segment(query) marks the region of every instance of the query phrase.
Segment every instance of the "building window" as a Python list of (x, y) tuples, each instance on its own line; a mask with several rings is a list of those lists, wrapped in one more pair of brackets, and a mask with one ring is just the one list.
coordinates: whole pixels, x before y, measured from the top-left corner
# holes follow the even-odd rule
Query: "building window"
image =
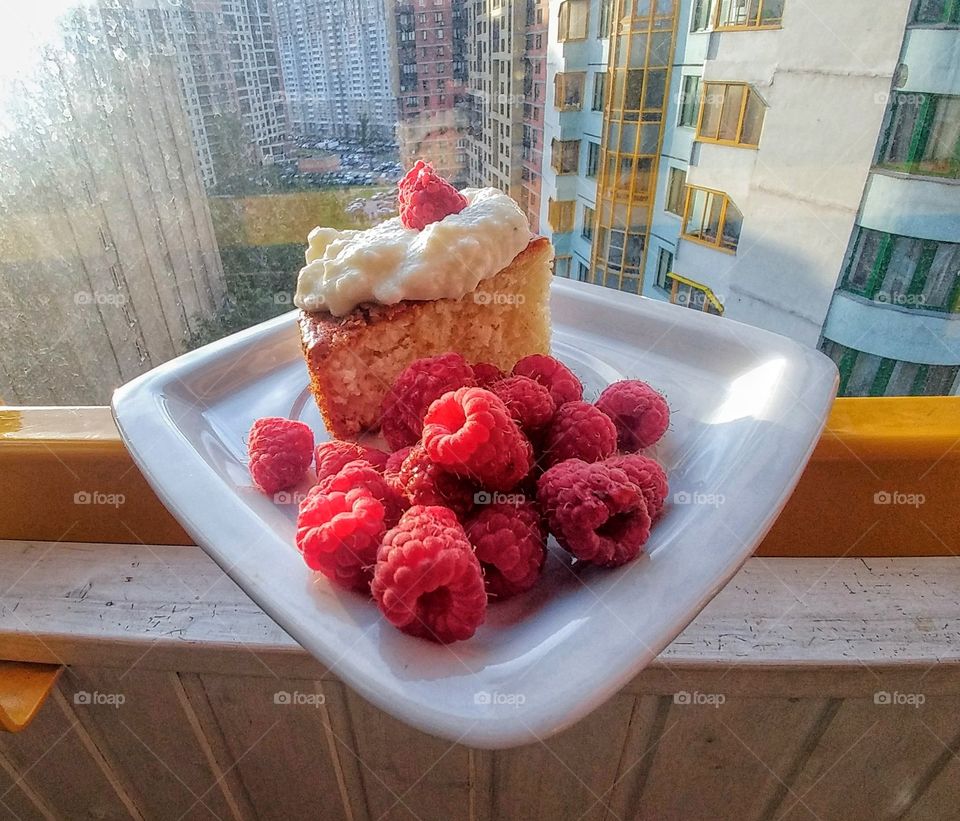
[(589, 178), (595, 178), (597, 175), (600, 153), (600, 147), (598, 143), (588, 141), (588, 148), (587, 163), (585, 176)]
[(548, 222), (553, 233), (566, 233), (572, 231), (574, 227), (576, 201), (556, 201), (549, 198), (548, 205)]
[(613, 0), (600, 0), (600, 12), (598, 26), (598, 37), (602, 39), (610, 37)]
[(939, 24), (956, 25), (960, 24), (960, 4), (953, 0), (918, 0), (913, 15), (913, 24)]
[(742, 214), (724, 193), (687, 185), (687, 192), (683, 220), (682, 234), (685, 238), (723, 250), (735, 252), (738, 244), (742, 225)]
[(913, 174), (956, 178), (960, 177), (960, 97), (921, 93), (895, 92), (891, 100), (887, 122), (878, 151), (877, 164), (882, 167)]
[(582, 262), (578, 262), (578, 275), (577, 277), (578, 281), (588, 281), (589, 275), (589, 269), (587, 265)]
[(589, 0), (564, 0), (560, 5), (558, 19), (558, 41), (565, 42), (584, 40), (587, 36), (589, 13)]
[(606, 76), (606, 72), (601, 71), (594, 74), (594, 81), (592, 111), (602, 111), (605, 104)]
[(715, 30), (721, 30), (752, 28), (779, 27), (782, 19), (784, 0), (720, 0), (716, 5)]
[(666, 199), (664, 208), (665, 210), (678, 216), (683, 216), (683, 211), (685, 202), (686, 170), (674, 167), (670, 167), (668, 179)]
[(585, 240), (593, 240), (594, 228), (595, 210), (588, 206), (584, 205), (583, 212), (583, 221), (581, 231), (581, 235)]
[(555, 95), (555, 109), (562, 111), (578, 111), (582, 107), (585, 73), (579, 72), (572, 73), (562, 72), (556, 74), (554, 87)]
[(695, 0), (691, 17), (691, 32), (706, 31), (710, 25), (712, 17), (711, 8), (713, 0)]
[(695, 281), (672, 272), (667, 275), (671, 303), (712, 314), (722, 315), (724, 310), (721, 302), (709, 287)]
[(657, 265), (655, 277), (655, 285), (659, 288), (666, 290), (670, 288), (667, 277), (672, 270), (674, 256), (672, 252), (665, 248), (660, 248), (658, 252)]
[(839, 396), (926, 396), (949, 395), (956, 389), (960, 366), (952, 365), (932, 365), (889, 359), (848, 347), (825, 338), (820, 349), (837, 364), (840, 380), (838, 392)]
[(696, 127), (700, 104), (699, 95), (701, 79), (699, 75), (684, 75), (682, 82), (682, 88), (679, 101), (679, 108), (678, 125), (685, 127)]
[(860, 227), (854, 240), (851, 254), (841, 285), (842, 289), (881, 303), (905, 308), (924, 309), (933, 311), (960, 312), (960, 243), (941, 242), (885, 233)]
[(568, 255), (559, 255), (554, 258), (553, 274), (565, 278), (570, 278), (572, 260), (572, 256)]
[(756, 92), (747, 84), (705, 82), (701, 101), (697, 137), (701, 141), (752, 147), (758, 146), (765, 112), (765, 106)]
[(578, 167), (580, 144), (580, 140), (561, 140), (553, 139), (551, 145), (551, 166), (555, 173), (559, 175), (577, 173)]

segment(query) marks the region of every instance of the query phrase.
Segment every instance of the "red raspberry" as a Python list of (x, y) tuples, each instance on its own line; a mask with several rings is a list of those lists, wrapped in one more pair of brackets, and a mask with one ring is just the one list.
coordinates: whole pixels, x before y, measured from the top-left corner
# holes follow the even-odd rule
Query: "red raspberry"
[(488, 390), (473, 386), (446, 393), (431, 405), (425, 417), (422, 441), (425, 451), (431, 459), (454, 474), (472, 479), (490, 490), (508, 491), (525, 477), (532, 467), (533, 455), (531, 445), (511, 418), (502, 400)]
[(382, 402), (381, 411), (381, 427), (383, 435), (392, 450), (415, 444), (419, 439), (422, 431), (424, 414), (432, 402), (448, 391), (475, 384), (473, 370), (461, 355), (456, 353), (448, 353), (414, 361), (398, 375)]
[(522, 376), (512, 376), (492, 384), (488, 389), (502, 399), (513, 419), (526, 431), (538, 430), (548, 424), (556, 411), (556, 405), (548, 389), (531, 378)]
[(462, 517), (472, 509), (477, 488), (468, 480), (454, 475), (428, 457), (422, 445), (418, 444), (412, 448), (400, 467), (395, 480), (396, 485), (412, 505), (439, 505), (448, 507)]
[(412, 635), (445, 643), (470, 638), (485, 618), (487, 600), (481, 566), (452, 510), (437, 506), (414, 506), (404, 514), (397, 526), (386, 533), (378, 555), (371, 590), (382, 612), (391, 624)]
[(311, 428), (302, 422), (279, 417), (265, 417), (254, 421), (248, 435), (249, 471), (254, 482), (264, 493), (273, 494), (292, 487), (303, 479), (311, 465), (314, 440)]
[(522, 358), (515, 365), (512, 371), (514, 375), (525, 376), (531, 378), (548, 388), (558, 408), (565, 403), (582, 399), (583, 393), (583, 386), (579, 379), (560, 361), (550, 356), (538, 354), (533, 354)]
[(485, 584), (488, 595), (502, 600), (530, 589), (538, 579), (546, 557), (546, 536), (535, 506), (530, 501), (517, 504), (494, 503), (482, 507), (466, 524), (465, 530), (484, 571)]
[(386, 530), (384, 505), (364, 486), (345, 491), (325, 491), (321, 486), (314, 486), (300, 505), (297, 523), (296, 544), (308, 566), (320, 572), (339, 586), (363, 592), (368, 592), (378, 549)]
[(504, 378), (505, 374), (499, 367), (491, 363), (484, 363), (476, 363), (472, 365), (473, 374), (477, 385), (483, 387), (488, 387), (495, 382)]
[(409, 505), (405, 497), (393, 486), (374, 467), (364, 460), (356, 460), (346, 464), (338, 473), (326, 476), (316, 485), (322, 493), (342, 492), (346, 493), (356, 487), (363, 487), (375, 498), (384, 505), (384, 520), (386, 527), (394, 526), (403, 512)]
[(609, 385), (601, 394), (595, 404), (614, 421), (618, 432), (618, 445), (621, 450), (631, 452), (650, 446), (660, 439), (668, 427), (670, 411), (665, 398), (648, 384), (639, 380), (624, 380)]
[(551, 531), (563, 547), (578, 559), (593, 564), (610, 567), (621, 565), (637, 557), (649, 537), (651, 522), (642, 493), (630, 480), (626, 472), (605, 462), (587, 463), (576, 458), (552, 466), (538, 480), (537, 501)]
[(661, 512), (669, 491), (667, 475), (660, 464), (653, 459), (640, 454), (626, 454), (612, 457), (605, 460), (605, 464), (622, 469), (633, 483), (640, 489), (644, 497), (648, 512), (654, 521)]
[(406, 446), (390, 453), (384, 468), (384, 475), (388, 478), (396, 478), (402, 464), (412, 449), (412, 446)]
[(458, 213), (466, 207), (467, 199), (448, 182), (436, 174), (431, 164), (418, 160), (399, 183), (398, 190), (398, 204), (401, 222), (406, 227), (422, 231), (428, 224), (442, 220), (446, 216)]
[(318, 444), (315, 450), (314, 456), (318, 481), (339, 472), (343, 466), (352, 461), (360, 459), (365, 461), (380, 471), (386, 466), (387, 454), (378, 449), (343, 440), (331, 440)]
[(562, 405), (557, 411), (546, 433), (544, 444), (544, 462), (549, 466), (573, 457), (588, 462), (596, 462), (609, 456), (615, 452), (617, 441), (616, 427), (610, 419), (595, 406), (583, 401), (573, 401)]

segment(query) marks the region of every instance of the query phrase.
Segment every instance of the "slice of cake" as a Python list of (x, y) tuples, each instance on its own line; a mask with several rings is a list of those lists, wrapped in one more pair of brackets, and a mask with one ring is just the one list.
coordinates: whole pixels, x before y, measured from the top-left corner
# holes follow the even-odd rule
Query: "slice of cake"
[(548, 239), (531, 236), (524, 214), (511, 198), (494, 188), (456, 190), (435, 175), (430, 167), (419, 162), (400, 184), (400, 216), (361, 232), (318, 228), (310, 234), (305, 266), (300, 273), (295, 301), (300, 310), (299, 326), (313, 394), (329, 431), (338, 438), (353, 438), (378, 427), (381, 401), (398, 373), (418, 358), (455, 350), (471, 362), (491, 362), (506, 370), (528, 353), (549, 353), (550, 331), (548, 302), (553, 250)]

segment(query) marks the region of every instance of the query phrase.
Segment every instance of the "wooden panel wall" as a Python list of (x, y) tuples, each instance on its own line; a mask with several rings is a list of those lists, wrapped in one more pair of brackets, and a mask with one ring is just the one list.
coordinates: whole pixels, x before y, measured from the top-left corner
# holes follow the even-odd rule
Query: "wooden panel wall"
[(0, 736), (0, 807), (7, 818), (120, 819), (413, 819), (435, 821), (655, 819), (659, 821), (786, 819), (802, 821), (957, 818), (957, 751), (960, 744), (960, 695), (932, 695), (921, 704), (876, 704), (874, 697), (817, 695), (788, 697), (768, 694), (783, 688), (783, 674), (757, 675), (749, 687), (731, 680), (730, 693), (722, 693), (722, 676), (687, 674), (682, 684), (692, 703), (641, 677), (587, 719), (545, 742), (505, 751), (474, 750), (425, 735), (398, 722), (363, 701), (336, 680), (252, 675), (74, 668), (63, 675), (59, 689), (26, 732)]

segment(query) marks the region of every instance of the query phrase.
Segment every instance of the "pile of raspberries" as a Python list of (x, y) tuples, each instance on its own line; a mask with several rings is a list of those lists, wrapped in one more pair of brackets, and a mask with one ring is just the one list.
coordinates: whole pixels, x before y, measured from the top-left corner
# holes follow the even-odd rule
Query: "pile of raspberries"
[(256, 485), (270, 495), (295, 486), (314, 464), (317, 480), (299, 506), (295, 542), (307, 565), (340, 586), (373, 597), (388, 622), (407, 633), (444, 643), (470, 638), (484, 620), (488, 604), (527, 592), (539, 579), (546, 559), (548, 533), (578, 562), (605, 567), (621, 566), (639, 556), (669, 492), (666, 473), (654, 459), (637, 452), (654, 444), (669, 427), (669, 409), (663, 396), (641, 380), (624, 380), (608, 386), (593, 405), (583, 400), (583, 384), (563, 363), (545, 354), (523, 357), (508, 375), (492, 364), (471, 364), (454, 352), (415, 361), (398, 376), (382, 403), (381, 432), (391, 452), (348, 441), (326, 441), (315, 447), (311, 428), (300, 422), (273, 417), (255, 421), (248, 438), (250, 472)]

